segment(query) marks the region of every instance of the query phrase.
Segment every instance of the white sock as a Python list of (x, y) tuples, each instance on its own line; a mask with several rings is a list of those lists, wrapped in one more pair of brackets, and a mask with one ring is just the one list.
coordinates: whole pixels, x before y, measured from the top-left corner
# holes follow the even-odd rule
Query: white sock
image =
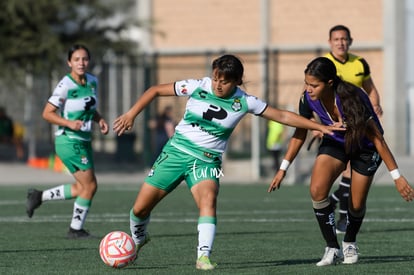
[(130, 215), (130, 227), (131, 235), (135, 243), (135, 244), (139, 244), (143, 242), (145, 240), (146, 232), (147, 225), (148, 225), (150, 220), (150, 216), (144, 219), (139, 218), (134, 215), (132, 210), (131, 208)]
[(202, 256), (207, 256), (209, 257), (211, 253), (216, 229), (216, 225), (211, 223), (200, 223), (202, 224), (198, 224), (198, 241), (197, 254), (197, 258), (201, 257)]
[(64, 185), (59, 185), (61, 186), (54, 187), (43, 191), (42, 196), (42, 201), (57, 200), (64, 200), (65, 198), (64, 189)]
[(89, 206), (83, 206), (79, 205), (77, 201), (75, 201), (73, 211), (73, 215), (72, 220), (70, 226), (73, 229), (78, 230), (82, 229), (87, 215), (89, 210)]

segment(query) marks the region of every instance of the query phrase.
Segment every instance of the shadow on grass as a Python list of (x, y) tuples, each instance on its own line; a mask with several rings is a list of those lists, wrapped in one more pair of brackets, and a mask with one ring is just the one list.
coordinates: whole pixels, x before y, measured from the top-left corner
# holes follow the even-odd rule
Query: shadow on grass
[[(238, 269), (253, 268), (270, 267), (283, 266), (306, 265), (314, 265), (321, 259), (316, 258), (314, 259), (297, 259), (274, 261), (258, 261), (250, 262), (246, 261), (238, 262), (220, 262), (220, 269)], [(370, 264), (387, 263), (410, 262), (414, 261), (414, 256), (402, 255), (394, 255), (392, 256), (383, 256), (361, 257), (359, 261), (358, 260), (358, 265)]]
[(365, 229), (360, 231), (360, 233), (374, 233), (393, 232), (409, 232), (414, 231), (414, 228), (390, 228), (386, 229), (380, 229), (382, 230), (374, 229)]
[(43, 249), (24, 249), (6, 250), (0, 250), (0, 254), (5, 253), (19, 253), (23, 252), (28, 253), (50, 252), (54, 252), (71, 251), (85, 251), (87, 250), (96, 251), (96, 248), (90, 248), (92, 247), (86, 248), (81, 248), (77, 247), (71, 248), (63, 247), (65, 248), (61, 248)]

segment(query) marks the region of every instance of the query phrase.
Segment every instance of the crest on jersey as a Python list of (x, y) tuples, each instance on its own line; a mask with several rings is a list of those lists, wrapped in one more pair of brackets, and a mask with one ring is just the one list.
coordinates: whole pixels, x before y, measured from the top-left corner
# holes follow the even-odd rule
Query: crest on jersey
[(238, 111), (240, 111), (242, 107), (241, 102), (239, 98), (235, 98), (237, 99), (234, 99), (234, 101), (231, 107), (232, 107), (233, 110), (237, 112)]
[(188, 91), (187, 86), (186, 84), (182, 84), (179, 88), (179, 92), (183, 94), (187, 94)]

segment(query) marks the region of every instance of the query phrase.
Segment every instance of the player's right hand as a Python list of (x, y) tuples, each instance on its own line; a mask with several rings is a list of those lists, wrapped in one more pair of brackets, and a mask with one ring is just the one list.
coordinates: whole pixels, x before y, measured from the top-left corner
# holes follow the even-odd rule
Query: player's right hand
[(113, 123), (113, 131), (119, 136), (120, 136), (126, 131), (128, 131), (132, 129), (134, 123), (134, 119), (129, 118), (127, 115), (128, 114), (124, 114), (115, 119), (115, 120)]
[(279, 189), (282, 181), (284, 178), (286, 174), (286, 171), (284, 170), (279, 169), (272, 180), (272, 181), (267, 191), (269, 193), (276, 190), (277, 189)]

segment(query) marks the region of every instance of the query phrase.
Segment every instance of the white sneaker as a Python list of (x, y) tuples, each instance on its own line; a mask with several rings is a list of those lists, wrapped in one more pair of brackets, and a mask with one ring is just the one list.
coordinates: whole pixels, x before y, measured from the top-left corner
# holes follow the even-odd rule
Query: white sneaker
[(343, 255), (341, 250), (336, 248), (326, 247), (325, 250), (325, 252), (322, 258), (316, 265), (319, 266), (335, 265), (337, 263), (343, 258)]
[(343, 252), (344, 256), (344, 260), (343, 263), (346, 264), (352, 264), (357, 263), (358, 259), (358, 248), (355, 242), (342, 242)]

